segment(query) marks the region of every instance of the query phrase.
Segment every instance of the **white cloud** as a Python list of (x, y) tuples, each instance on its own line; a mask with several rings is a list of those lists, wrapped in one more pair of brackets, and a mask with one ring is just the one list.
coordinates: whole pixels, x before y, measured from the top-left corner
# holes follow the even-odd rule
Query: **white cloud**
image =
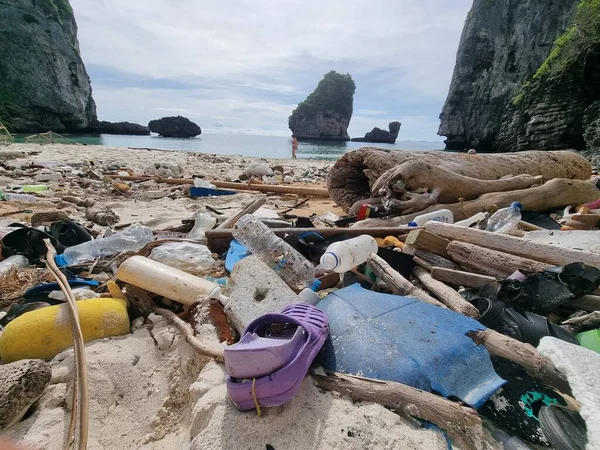
[(120, 119), (145, 121), (171, 109), (185, 114), (219, 121), (230, 127), (239, 122), (254, 128), (287, 130), (287, 118), (294, 105), (310, 92), (324, 73), (331, 69), (351, 73), (357, 80), (356, 104), (359, 110), (382, 111), (377, 116), (411, 114), (418, 117), (422, 111), (405, 111), (406, 104), (416, 109), (429, 108), (423, 138), (434, 138), (437, 130), (437, 118), (448, 89), (460, 33), (471, 0), (394, 0), (305, 0), (301, 2), (286, 0), (203, 0), (71, 0), (79, 27), (79, 39), (83, 58), (87, 65), (126, 74), (135, 80), (170, 80), (192, 85), (189, 91), (144, 88), (143, 94), (117, 84), (91, 78), (101, 119), (117, 120), (116, 116), (133, 115)]

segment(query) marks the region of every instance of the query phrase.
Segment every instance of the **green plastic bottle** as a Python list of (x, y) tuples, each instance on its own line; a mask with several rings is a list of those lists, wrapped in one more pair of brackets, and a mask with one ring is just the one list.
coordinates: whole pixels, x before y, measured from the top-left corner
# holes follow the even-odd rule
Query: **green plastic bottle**
[(22, 187), (22, 191), (27, 193), (36, 192), (42, 192), (48, 190), (49, 190), (49, 186), (45, 185), (25, 185)]

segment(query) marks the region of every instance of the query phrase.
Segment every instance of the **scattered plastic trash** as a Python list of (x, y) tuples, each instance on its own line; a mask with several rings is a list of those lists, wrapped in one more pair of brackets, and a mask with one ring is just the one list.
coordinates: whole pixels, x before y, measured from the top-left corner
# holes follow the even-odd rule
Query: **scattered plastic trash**
[(211, 214), (207, 212), (201, 211), (195, 214), (194, 217), (195, 222), (194, 226), (187, 236), (188, 239), (193, 239), (205, 243), (206, 241), (205, 232), (213, 228), (217, 222), (217, 219)]
[(321, 267), (326, 270), (332, 270), (339, 273), (345, 272), (365, 262), (370, 254), (378, 252), (378, 248), (377, 241), (372, 237), (368, 235), (362, 235), (354, 238), (334, 243), (329, 246), (326, 251), (321, 257), (320, 261)]
[(15, 255), (9, 257), (2, 261), (0, 261), (0, 279), (9, 272), (14, 269), (20, 269), (29, 266), (29, 260), (25, 257), (21, 255)]
[(193, 179), (194, 187), (201, 188), (215, 189), (217, 187), (207, 180), (201, 178), (197, 178), (197, 177)]
[(258, 177), (269, 176), (273, 174), (272, 169), (268, 165), (261, 163), (251, 165), (242, 172), (247, 178)]
[(574, 263), (561, 267), (551, 268), (528, 277), (523, 282), (516, 279), (502, 281), (498, 295), (498, 300), (508, 305), (519, 312), (531, 312), (539, 314), (545, 314), (560, 305), (590, 293), (600, 286), (600, 269), (580, 263)]
[(586, 423), (578, 412), (569, 409), (565, 407), (555, 405), (549, 406), (544, 406), (540, 407), (539, 418), (542, 431), (555, 450), (585, 450), (587, 445), (587, 430)]
[(436, 221), (446, 223), (454, 223), (454, 217), (452, 211), (446, 209), (442, 209), (425, 214), (416, 216), (408, 225), (411, 226), (420, 226), (424, 225), (427, 221)]
[(194, 275), (202, 275), (208, 270), (215, 266), (215, 261), (212, 256), (211, 252), (205, 245), (186, 242), (168, 242), (153, 249), (150, 254), (149, 258), (164, 264)]
[(468, 218), (454, 223), (456, 225), (466, 227), (470, 227), (475, 224), (485, 219), (488, 215), (488, 213), (482, 212), (480, 212)]
[(64, 252), (64, 246), (52, 236), (41, 230), (31, 227), (23, 226), (19, 224), (14, 224), (18, 226), (14, 230), (3, 236), (1, 241), (2, 255), (5, 257), (16, 255), (22, 255), (28, 258), (30, 262), (35, 263), (39, 262), (40, 258), (46, 255), (47, 249), (43, 239), (49, 239), (52, 244), (55, 248), (58, 254)]
[(251, 215), (246, 215), (237, 222), (233, 231), (233, 237), (242, 244), (277, 273), (293, 290), (300, 291), (306, 287), (310, 287), (314, 281), (315, 277), (314, 267), (297, 251), (282, 239), (277, 236), (257, 218)]
[(225, 260), (225, 268), (228, 272), (232, 272), (234, 267), (237, 262), (246, 257), (251, 255), (247, 248), (242, 245), (235, 239), (233, 239), (230, 244)]
[(520, 222), (522, 205), (518, 202), (513, 202), (510, 207), (500, 209), (489, 218), (487, 226), (484, 231), (503, 233), (514, 228)]
[(55, 258), (57, 265), (62, 266), (69, 266), (102, 257), (111, 255), (122, 252), (133, 251), (139, 250), (153, 240), (153, 235), (152, 230), (145, 226), (141, 225), (133, 225), (126, 229), (106, 238), (98, 239), (83, 243), (72, 247), (68, 247), (63, 253)]
[(581, 346), (594, 351), (600, 353), (600, 329), (595, 329), (587, 331), (576, 334), (576, 338)]

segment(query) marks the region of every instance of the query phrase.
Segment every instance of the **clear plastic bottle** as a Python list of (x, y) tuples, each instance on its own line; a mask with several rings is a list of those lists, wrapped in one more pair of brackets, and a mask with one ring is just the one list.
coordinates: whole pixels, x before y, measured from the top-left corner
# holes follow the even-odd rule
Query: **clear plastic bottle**
[(188, 233), (187, 238), (197, 240), (203, 243), (207, 243), (206, 242), (205, 232), (213, 228), (217, 221), (217, 219), (211, 214), (207, 212), (199, 212), (194, 215), (195, 224), (191, 231)]
[(16, 201), (26, 203), (35, 203), (38, 199), (34, 196), (29, 194), (9, 193), (3, 193), (2, 195), (5, 200), (8, 201)]
[(62, 255), (57, 255), (55, 259), (58, 266), (70, 266), (101, 257), (108, 256), (122, 252), (135, 251), (140, 249), (153, 240), (153, 233), (151, 229), (142, 225), (133, 225), (125, 229), (106, 238), (92, 240), (66, 249)]
[(233, 231), (233, 237), (277, 273), (289, 286), (297, 292), (313, 284), (315, 277), (315, 271), (313, 265), (297, 251), (282, 239), (277, 236), (264, 224), (258, 219), (251, 215), (246, 215), (237, 222)]
[(500, 209), (489, 218), (487, 228), (486, 226), (485, 231), (496, 232), (505, 232), (516, 226), (521, 219), (521, 214), (522, 204), (518, 202), (513, 202), (510, 207), (502, 208)]
[(354, 238), (343, 241), (336, 242), (328, 246), (327, 250), (321, 257), (320, 264), (323, 269), (328, 270), (332, 270), (338, 273), (343, 273), (365, 262), (371, 253), (378, 253), (378, 242), (372, 237), (368, 235), (361, 235)]

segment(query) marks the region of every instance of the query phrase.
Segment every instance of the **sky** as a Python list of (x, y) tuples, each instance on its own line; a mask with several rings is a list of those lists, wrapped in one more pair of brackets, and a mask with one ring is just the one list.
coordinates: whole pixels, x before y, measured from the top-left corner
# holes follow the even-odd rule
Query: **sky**
[(472, 0), (184, 0), (71, 0), (79, 29), (78, 35), (82, 57), (91, 79), (99, 120), (135, 122), (145, 124), (150, 120), (171, 115), (184, 115), (200, 125), (204, 132), (233, 132), (288, 136), (287, 118), (296, 105), (312, 91), (325, 73), (331, 70), (351, 74), (356, 83), (354, 111), (348, 132), (353, 137), (362, 136), (376, 126), (384, 128), (394, 119), (402, 122), (399, 140), (438, 141), (439, 116), (449, 88), (462, 27)]

